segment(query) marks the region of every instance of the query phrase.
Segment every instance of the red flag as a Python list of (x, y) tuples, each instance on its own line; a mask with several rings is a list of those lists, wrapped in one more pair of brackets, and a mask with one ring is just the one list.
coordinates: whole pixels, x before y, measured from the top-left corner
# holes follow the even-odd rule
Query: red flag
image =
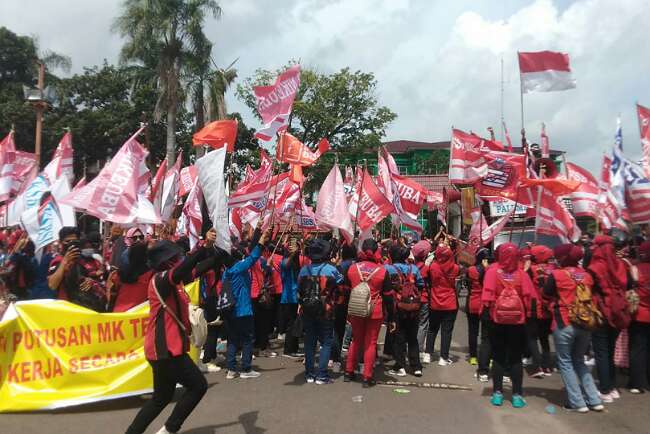
[(521, 185), (525, 187), (531, 187), (538, 186), (542, 187), (547, 191), (557, 196), (561, 196), (569, 194), (575, 191), (580, 187), (580, 182), (568, 179), (552, 178), (539, 179), (523, 178), (521, 181)]
[(642, 164), (646, 177), (650, 178), (650, 109), (637, 104), (637, 109), (639, 124), (642, 146), (643, 157), (642, 158)]
[(523, 93), (534, 92), (539, 92), (558, 91), (570, 89), (576, 87), (576, 83), (572, 76), (568, 54), (548, 51), (542, 51), (540, 52), (522, 52), (518, 53), (521, 81), (521, 86)]
[(484, 158), (487, 160), (487, 174), (476, 183), (476, 191), (480, 196), (488, 198), (498, 197), (513, 200), (518, 199), (517, 189), (519, 180), (526, 177), (525, 159), (525, 155), (500, 152), (492, 152)]
[(498, 219), (491, 225), (488, 224), (479, 208), (474, 209), (471, 214), (473, 222), (470, 230), (467, 251), (474, 255), (479, 248), (488, 244), (492, 241), (497, 234), (501, 232), (514, 213), (514, 208)]
[(189, 193), (196, 180), (197, 176), (197, 171), (195, 166), (191, 165), (183, 168), (180, 172), (180, 185), (178, 195), (182, 197)]
[(278, 76), (274, 84), (270, 86), (257, 86), (253, 88), (258, 112), (264, 125), (254, 136), (264, 141), (269, 141), (273, 139), (277, 133), (285, 131), (288, 125), (288, 120), (296, 94), (300, 86), (300, 66), (296, 65), (288, 69)]
[(329, 149), (329, 143), (326, 139), (322, 139), (319, 144), (319, 148), (317, 152), (313, 152), (305, 145), (289, 133), (285, 133), (281, 135), (276, 152), (276, 157), (279, 161), (304, 167), (312, 165), (321, 155)]
[(12, 194), (17, 194), (22, 191), (24, 187), (26, 187), (25, 183), (34, 176), (35, 176), (38, 169), (36, 163), (36, 158), (35, 154), (17, 150), (15, 153), (13, 183), (12, 190)]
[(9, 199), (11, 193), (13, 188), (14, 180), (14, 166), (16, 150), (14, 139), (14, 133), (12, 130), (0, 143), (0, 202)]
[(230, 227), (230, 234), (234, 236), (237, 239), (241, 240), (243, 231), (243, 225), (240, 212), (243, 209), (239, 208), (234, 208), (236, 209), (232, 209), (229, 215), (230, 223), (229, 221)]
[(488, 174), (488, 162), (487, 155), (492, 151), (503, 151), (503, 147), (496, 143), (482, 138), (474, 134), (468, 134), (455, 128), (452, 133), (450, 162), (449, 173), (449, 179), (451, 184), (473, 184)]
[(215, 149), (217, 149), (227, 145), (227, 152), (234, 152), (234, 147), (237, 137), (238, 121), (235, 119), (231, 120), (220, 120), (214, 121), (206, 125), (198, 132), (193, 135), (193, 146), (208, 145)]
[(543, 189), (541, 196), (541, 202), (537, 205), (536, 228), (536, 232), (544, 234), (558, 236), (566, 242), (578, 240), (581, 233), (575, 220), (558, 197), (553, 192)]
[(374, 225), (393, 212), (395, 208), (392, 204), (378, 188), (371, 177), (364, 168), (363, 184), (361, 190), (361, 194), (358, 207), (359, 207), (357, 225), (361, 232), (368, 230)]
[(155, 208), (159, 210), (162, 199), (162, 195), (163, 185), (164, 178), (167, 171), (167, 157), (161, 163), (152, 181), (147, 195), (150, 202), (153, 203)]
[(598, 220), (599, 196), (600, 190), (597, 182), (593, 175), (585, 169), (572, 163), (566, 163), (567, 174), (567, 178), (580, 183), (578, 189), (571, 193), (571, 197), (574, 215), (590, 217)]
[(71, 183), (74, 178), (73, 165), (73, 151), (71, 134), (67, 132), (60, 141), (49, 164), (43, 170), (50, 183), (53, 184), (61, 175), (66, 175)]
[(180, 167), (182, 163), (182, 150), (177, 157), (175, 164), (166, 173), (163, 183), (161, 201), (160, 214), (163, 222), (167, 222), (171, 217), (177, 202), (177, 198), (179, 189)]
[(182, 211), (182, 217), (184, 221), (184, 231), (182, 235), (184, 235), (188, 237), (190, 244), (190, 248), (193, 249), (200, 239), (203, 220), (201, 210), (203, 198), (202, 192), (197, 178), (189, 194)]

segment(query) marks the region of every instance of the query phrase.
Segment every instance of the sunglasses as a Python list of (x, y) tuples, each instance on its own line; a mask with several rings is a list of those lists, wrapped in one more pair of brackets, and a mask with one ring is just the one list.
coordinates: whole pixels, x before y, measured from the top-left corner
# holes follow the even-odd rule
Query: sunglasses
[(135, 236), (129, 237), (129, 239), (134, 240), (141, 241), (145, 239), (144, 235), (137, 235)]

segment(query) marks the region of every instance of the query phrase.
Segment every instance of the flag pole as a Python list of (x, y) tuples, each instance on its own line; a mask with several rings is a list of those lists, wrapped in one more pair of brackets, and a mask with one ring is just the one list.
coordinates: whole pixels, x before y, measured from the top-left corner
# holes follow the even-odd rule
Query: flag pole
[[(513, 213), (511, 224), (511, 226), (509, 236), (509, 242), (512, 242), (512, 237), (514, 229), (515, 221), (514, 217), (515, 213)], [(517, 183), (517, 187), (516, 191), (514, 208), (515, 212), (518, 204), (519, 194), (519, 186)]]
[(354, 229), (353, 234), (353, 239), (356, 238), (357, 229), (357, 225), (361, 200), (363, 189), (365, 179), (365, 175), (367, 170), (367, 159), (364, 159), (364, 168), (362, 173), (362, 177), (360, 187), (358, 194), (358, 198), (356, 210), (355, 215)]
[[(520, 96), (521, 124), (522, 132), (524, 129), (524, 98), (523, 83), (521, 73), (521, 66), (520, 69)], [(518, 53), (518, 59), (519, 57), (519, 51)]]
[(501, 70), (500, 91), (500, 103), (501, 125), (501, 143), (504, 143), (504, 133), (505, 135), (504, 126), (504, 67), (503, 52), (500, 61)]

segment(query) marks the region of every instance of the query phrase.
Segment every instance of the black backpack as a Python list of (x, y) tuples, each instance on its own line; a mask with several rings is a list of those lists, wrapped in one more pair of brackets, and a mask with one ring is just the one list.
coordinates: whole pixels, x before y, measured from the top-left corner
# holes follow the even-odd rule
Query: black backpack
[(216, 298), (215, 310), (218, 315), (222, 317), (226, 315), (232, 311), (235, 307), (236, 301), (232, 288), (232, 284), (231, 279), (228, 278), (224, 279), (223, 278), (221, 291)]
[(300, 299), (300, 303), (302, 307), (303, 314), (309, 317), (318, 317), (324, 312), (325, 304), (325, 298), (321, 293), (320, 273), (321, 273), (324, 266), (323, 264), (317, 275), (312, 275), (312, 267), (308, 265), (308, 271), (309, 275), (301, 279), (299, 290)]

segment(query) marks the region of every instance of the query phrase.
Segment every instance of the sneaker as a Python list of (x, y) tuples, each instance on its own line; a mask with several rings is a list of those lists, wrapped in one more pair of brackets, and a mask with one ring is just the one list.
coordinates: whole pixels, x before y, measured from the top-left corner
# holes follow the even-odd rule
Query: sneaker
[(533, 360), (531, 359), (533, 358), (528, 358), (524, 357), (523, 359), (522, 357), (522, 362), (523, 366), (528, 366), (532, 365)]
[(405, 377), (407, 375), (405, 370), (404, 368), (400, 368), (399, 370), (390, 369), (388, 372), (389, 376), (390, 375), (401, 377)]
[(597, 405), (591, 406), (590, 405), (589, 409), (596, 412), (600, 412), (604, 411), (605, 407), (604, 405), (600, 404)]
[(278, 334), (277, 339), (277, 340), (282, 341), (286, 340), (285, 339), (285, 334)]
[(553, 372), (553, 369), (549, 368), (544, 368), (543, 370), (544, 376), (548, 377), (552, 376)]
[(306, 377), (306, 383), (311, 384), (315, 382), (315, 381), (314, 377)]
[(595, 358), (587, 356), (584, 356), (584, 362), (586, 366), (592, 367), (596, 365)]
[(526, 402), (521, 395), (513, 395), (512, 400), (512, 404), (514, 408), (524, 408), (527, 404)]
[(343, 381), (346, 382), (351, 382), (355, 380), (355, 375), (356, 374), (352, 373), (345, 372), (344, 375)]
[(414, 372), (414, 376), (417, 377), (422, 377), (423, 373), (422, 370), (415, 370)]
[(251, 370), (247, 372), (243, 372), (240, 374), (240, 378), (244, 379), (248, 379), (257, 378), (261, 376), (261, 373), (258, 372), (253, 370)]
[(260, 356), (263, 357), (271, 358), (275, 358), (279, 355), (275, 352), (267, 349), (260, 352)]
[(281, 356), (287, 358), (294, 360), (298, 360), (302, 358), (302, 356), (297, 353), (285, 353)]
[(202, 373), (213, 373), (220, 372), (222, 368), (217, 365), (213, 362), (204, 363), (200, 361), (197, 364)]
[(507, 384), (511, 384), (511, 378), (508, 376), (503, 376), (503, 383)]
[(326, 378), (324, 379), (317, 379), (315, 382), (316, 385), (326, 385), (333, 384), (334, 382), (334, 380), (330, 378)]
[(485, 383), (489, 381), (488, 375), (486, 374), (477, 374), (477, 378), (479, 382), (481, 382)]
[(628, 391), (632, 394), (640, 394), (644, 393), (644, 390), (639, 389), (635, 388), (632, 388)]
[(543, 379), (545, 376), (544, 370), (540, 369), (539, 370), (531, 374), (530, 373), (530, 377), (539, 379)]
[(446, 359), (440, 358), (438, 362), (438, 365), (441, 366), (447, 366), (452, 364), (454, 362), (450, 359)]
[(333, 362), (331, 368), (333, 373), (340, 373), (342, 368), (342, 366), (340, 362)]
[(620, 399), (620, 394), (617, 389), (613, 389), (610, 393), (611, 397), (616, 400), (616, 399)]
[(422, 363), (429, 364), (431, 363), (431, 354), (427, 353), (423, 353), (425, 354), (422, 357)]
[(564, 405), (564, 410), (568, 411), (569, 412), (584, 413), (588, 413), (589, 412), (589, 408), (585, 406), (585, 407), (574, 408), (567, 404)]
[(497, 406), (502, 406), (503, 402), (503, 394), (500, 392), (496, 392), (494, 393), (493, 393), (490, 401), (492, 405)]
[(155, 433), (158, 434), (175, 434), (167, 430), (165, 426), (163, 426), (160, 430)]
[(236, 371), (228, 370), (226, 375), (226, 379), (229, 380), (235, 379), (237, 377), (237, 373)]
[(602, 402), (607, 403), (613, 403), (614, 401), (614, 399), (611, 394), (605, 394), (599, 393), (599, 396)]
[(478, 359), (475, 357), (470, 357), (469, 362), (469, 364), (473, 366), (477, 366), (478, 364)]

